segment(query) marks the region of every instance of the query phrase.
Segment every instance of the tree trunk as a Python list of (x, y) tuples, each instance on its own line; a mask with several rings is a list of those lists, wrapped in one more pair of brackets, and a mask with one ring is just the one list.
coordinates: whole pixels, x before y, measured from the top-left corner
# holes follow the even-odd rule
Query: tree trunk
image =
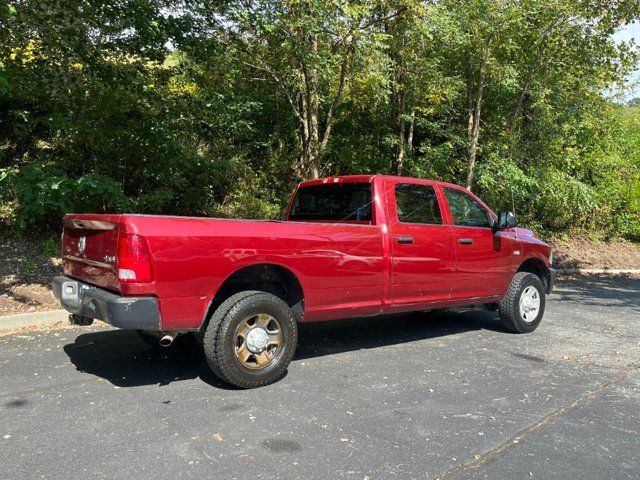
[(405, 91), (401, 89), (398, 93), (398, 116), (397, 120), (398, 130), (398, 150), (395, 162), (394, 171), (394, 175), (401, 175), (405, 152), (405, 121), (404, 117), (405, 105)]
[(407, 142), (407, 149), (410, 154), (414, 153), (413, 152), (413, 139), (414, 135), (415, 115), (415, 109), (412, 109), (410, 119), (409, 129), (408, 133)]
[(469, 119), (470, 125), (468, 168), (466, 184), (466, 188), (470, 190), (472, 189), (474, 177), (480, 126), (481, 110), (484, 89), (486, 61), (482, 61), (480, 68), (476, 96), (473, 109), (472, 118)]
[(349, 46), (344, 49), (344, 57), (341, 66), (338, 88), (336, 94), (333, 99), (328, 110), (325, 122), (324, 131), (322, 136), (322, 140), (320, 144), (319, 155), (321, 159), (326, 150), (330, 136), (334, 118), (334, 113), (337, 106), (342, 97), (347, 75), (351, 51), (351, 47)]
[[(301, 124), (301, 170), (303, 179), (318, 179), (323, 172), (320, 164), (327, 148), (335, 116), (335, 111), (342, 97), (347, 79), (350, 57), (352, 50), (352, 45), (344, 46), (344, 56), (339, 75), (337, 91), (328, 109), (324, 122), (320, 120), (321, 115), (319, 97), (319, 83), (317, 67), (308, 65), (300, 60), (299, 67), (304, 81), (303, 90), (300, 94), (301, 99), (300, 106), (301, 112), (298, 116)], [(314, 34), (309, 39), (311, 51), (317, 53), (317, 38)], [(321, 132), (321, 123), (324, 124)]]
[[(307, 93), (309, 100), (308, 104), (309, 108), (309, 121), (310, 143), (309, 174), (311, 179), (317, 179), (319, 175), (318, 161), (319, 147), (319, 108), (317, 68), (314, 66), (308, 70), (307, 81)], [(317, 54), (317, 35), (312, 35), (310, 40), (311, 50), (314, 56)]]
[[(303, 179), (315, 179), (319, 177), (319, 168), (318, 163), (320, 147), (319, 136), (319, 111), (318, 88), (317, 69), (313, 65), (309, 66), (302, 60), (300, 60), (300, 68), (304, 81), (303, 90), (301, 93), (301, 110), (302, 158), (302, 163), (301, 168)], [(317, 36), (311, 35), (308, 39), (311, 51), (317, 53)]]
[(303, 180), (308, 179), (308, 170), (311, 163), (310, 152), (310, 137), (308, 115), (309, 110), (307, 106), (308, 100), (304, 90), (297, 94), (298, 99), (297, 104), (299, 105), (300, 133), (300, 138), (301, 158), (299, 164), (299, 173)]
[(467, 53), (465, 64), (466, 62), (467, 90), (467, 115), (468, 113), (467, 132), (468, 138), (471, 138), (473, 128), (474, 120), (473, 93), (473, 74), (471, 61)]
[(520, 112), (522, 107), (523, 102), (529, 90), (533, 77), (533, 72), (530, 72), (527, 80), (520, 94), (511, 116), (511, 118), (507, 130), (508, 133), (512, 131), (515, 127)]

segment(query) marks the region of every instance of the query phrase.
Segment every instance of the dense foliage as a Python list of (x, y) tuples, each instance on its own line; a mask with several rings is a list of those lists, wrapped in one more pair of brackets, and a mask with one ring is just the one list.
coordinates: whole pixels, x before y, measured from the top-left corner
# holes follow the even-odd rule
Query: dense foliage
[(638, 61), (634, 45), (611, 40), (616, 28), (640, 18), (639, 1), (569, 0), (357, 0), (198, 1), (184, 0), (5, 0), (0, 6), (0, 222), (23, 231), (57, 229), (62, 214), (72, 211), (122, 211), (219, 216), (278, 217), (296, 181), (323, 175), (361, 173), (390, 173), (442, 179), (468, 185), (496, 209), (514, 209), (527, 225), (554, 231), (581, 229), (640, 240), (640, 109), (635, 102), (626, 107), (607, 96), (613, 85), (618, 91)]

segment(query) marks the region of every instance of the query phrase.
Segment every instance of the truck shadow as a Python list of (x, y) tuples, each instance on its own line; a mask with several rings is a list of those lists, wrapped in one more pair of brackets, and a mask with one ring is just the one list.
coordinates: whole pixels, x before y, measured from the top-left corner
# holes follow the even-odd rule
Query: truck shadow
[[(110, 330), (81, 334), (71, 343), (64, 346), (64, 351), (78, 370), (102, 378), (119, 387), (131, 387), (147, 385), (165, 386), (173, 382), (199, 378), (211, 386), (223, 389), (236, 389), (217, 378), (207, 366), (201, 347), (195, 343), (167, 348), (151, 347), (142, 341), (134, 331), (120, 330)], [(315, 357), (430, 339), (477, 330), (504, 331), (495, 312), (473, 311), (469, 312), (454, 312), (418, 313), (301, 325), (299, 344), (294, 362)]]
[(360, 318), (308, 324), (303, 324), (299, 331), (299, 344), (294, 361), (345, 352), (375, 348), (421, 340), (426, 340), (470, 331), (487, 330), (506, 332), (500, 322), (496, 312), (475, 310), (477, 311), (451, 311), (421, 312), (366, 318)]

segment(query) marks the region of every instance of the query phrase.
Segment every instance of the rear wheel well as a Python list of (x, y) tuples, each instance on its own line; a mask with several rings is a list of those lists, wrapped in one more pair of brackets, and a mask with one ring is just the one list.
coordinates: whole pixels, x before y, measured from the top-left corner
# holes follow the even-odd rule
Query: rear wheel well
[(520, 272), (527, 272), (532, 273), (536, 275), (540, 278), (544, 285), (546, 290), (548, 288), (549, 276), (549, 270), (545, 263), (541, 260), (537, 258), (530, 258), (523, 262), (520, 266), (517, 271)]
[(255, 290), (270, 293), (280, 298), (288, 304), (296, 321), (301, 320), (304, 310), (304, 300), (302, 286), (293, 272), (281, 266), (272, 264), (257, 264), (242, 268), (234, 273), (225, 280), (216, 293), (208, 309), (200, 330), (204, 331), (213, 312), (227, 299), (237, 293), (248, 290)]

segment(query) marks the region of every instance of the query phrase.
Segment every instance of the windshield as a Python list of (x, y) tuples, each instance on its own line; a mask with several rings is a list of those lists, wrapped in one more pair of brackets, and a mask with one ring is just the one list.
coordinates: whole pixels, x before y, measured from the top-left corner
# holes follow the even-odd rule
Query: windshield
[(320, 220), (324, 221), (371, 222), (372, 218), (371, 195), (371, 183), (334, 183), (330, 184), (314, 185), (300, 188), (295, 197), (289, 215), (289, 220), (307, 221)]

